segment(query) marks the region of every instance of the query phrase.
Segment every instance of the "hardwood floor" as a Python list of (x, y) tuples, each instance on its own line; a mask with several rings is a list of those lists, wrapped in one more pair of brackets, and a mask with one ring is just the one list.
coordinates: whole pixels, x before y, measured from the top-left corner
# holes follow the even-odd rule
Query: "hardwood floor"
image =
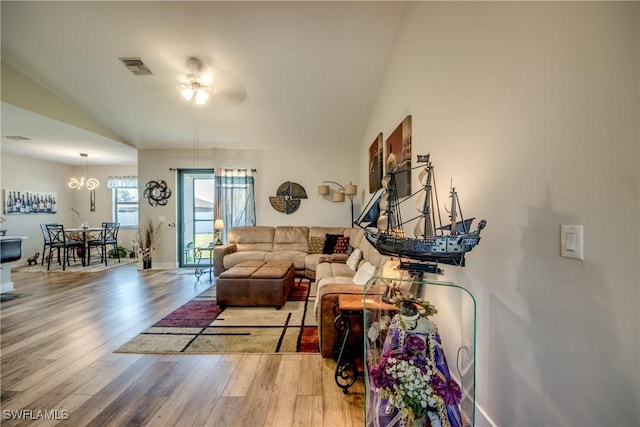
[(345, 396), (333, 381), (335, 362), (315, 354), (263, 355), (150, 355), (114, 354), (114, 350), (164, 316), (210, 286), (209, 280), (198, 281), (192, 276), (164, 270), (137, 271), (134, 264), (98, 273), (12, 273), (16, 292), (30, 295), (0, 305), (1, 388), (2, 426), (29, 425), (112, 426), (359, 426), (363, 425), (364, 387), (360, 379)]

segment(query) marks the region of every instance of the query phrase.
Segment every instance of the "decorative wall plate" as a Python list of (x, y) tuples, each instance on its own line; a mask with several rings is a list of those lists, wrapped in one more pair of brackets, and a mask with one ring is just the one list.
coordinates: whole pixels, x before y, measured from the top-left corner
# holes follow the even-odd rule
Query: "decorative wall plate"
[(154, 181), (152, 180), (147, 183), (143, 195), (148, 201), (151, 206), (157, 206), (159, 205), (163, 206), (167, 204), (167, 202), (171, 195), (171, 191), (164, 180)]
[(272, 206), (277, 211), (287, 214), (295, 212), (299, 207), (302, 199), (308, 198), (304, 187), (297, 183), (288, 181), (280, 185), (277, 190), (276, 196), (270, 196), (269, 199)]

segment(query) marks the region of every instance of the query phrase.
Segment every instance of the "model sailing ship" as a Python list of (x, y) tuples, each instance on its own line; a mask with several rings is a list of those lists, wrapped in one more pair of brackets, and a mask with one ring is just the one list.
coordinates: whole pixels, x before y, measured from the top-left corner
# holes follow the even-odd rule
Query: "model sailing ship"
[[(396, 189), (396, 174), (401, 173), (410, 173), (410, 170), (389, 172), (382, 180), (382, 188), (376, 192), (365, 208), (355, 224), (363, 228), (365, 237), (380, 253), (400, 257), (400, 267), (417, 273), (424, 272), (439, 272), (438, 263), (464, 266), (466, 253), (472, 250), (480, 240), (480, 233), (487, 223), (484, 219), (480, 221), (475, 231), (469, 231), (474, 218), (463, 219), (457, 193), (453, 187), (450, 190), (449, 224), (442, 225), (435, 186), (434, 169), (428, 155), (417, 155), (417, 162), (423, 164), (412, 169), (423, 168), (419, 175), (421, 186), (420, 190), (399, 201)], [(400, 211), (400, 204), (414, 197), (418, 195), (416, 205), (419, 215), (403, 222)], [(414, 237), (406, 237), (404, 225), (415, 221)]]

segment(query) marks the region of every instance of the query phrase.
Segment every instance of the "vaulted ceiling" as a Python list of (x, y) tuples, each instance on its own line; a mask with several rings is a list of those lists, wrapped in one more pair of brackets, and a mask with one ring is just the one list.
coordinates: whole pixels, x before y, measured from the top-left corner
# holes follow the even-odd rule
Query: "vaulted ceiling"
[[(217, 1), (209, 2), (50, 2), (2, 1), (1, 60), (26, 79), (57, 98), (78, 114), (89, 118), (95, 125), (88, 127), (24, 105), (2, 98), (2, 151), (44, 157), (64, 163), (83, 164), (78, 152), (89, 152), (92, 164), (130, 164), (136, 149), (162, 148), (211, 148), (244, 149), (358, 145), (377, 96), (405, 10), (406, 2), (332, 2)], [(213, 76), (211, 101), (198, 108), (181, 98), (180, 83), (188, 72), (188, 58), (197, 56)], [(152, 72), (147, 76), (134, 76), (119, 59), (139, 57)], [(16, 141), (6, 136), (25, 136), (29, 141)]]

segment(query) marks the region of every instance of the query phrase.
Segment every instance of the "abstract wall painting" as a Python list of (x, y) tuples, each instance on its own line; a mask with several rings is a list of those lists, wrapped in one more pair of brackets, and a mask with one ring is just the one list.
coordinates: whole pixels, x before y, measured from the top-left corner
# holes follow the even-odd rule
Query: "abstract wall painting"
[(383, 163), (384, 159), (383, 152), (383, 134), (379, 133), (369, 148), (369, 193), (374, 193), (380, 188), (383, 175)]
[(412, 116), (408, 115), (389, 136), (385, 142), (385, 152), (384, 173), (394, 172), (396, 180), (397, 192), (398, 197), (406, 197), (411, 195), (411, 127)]

